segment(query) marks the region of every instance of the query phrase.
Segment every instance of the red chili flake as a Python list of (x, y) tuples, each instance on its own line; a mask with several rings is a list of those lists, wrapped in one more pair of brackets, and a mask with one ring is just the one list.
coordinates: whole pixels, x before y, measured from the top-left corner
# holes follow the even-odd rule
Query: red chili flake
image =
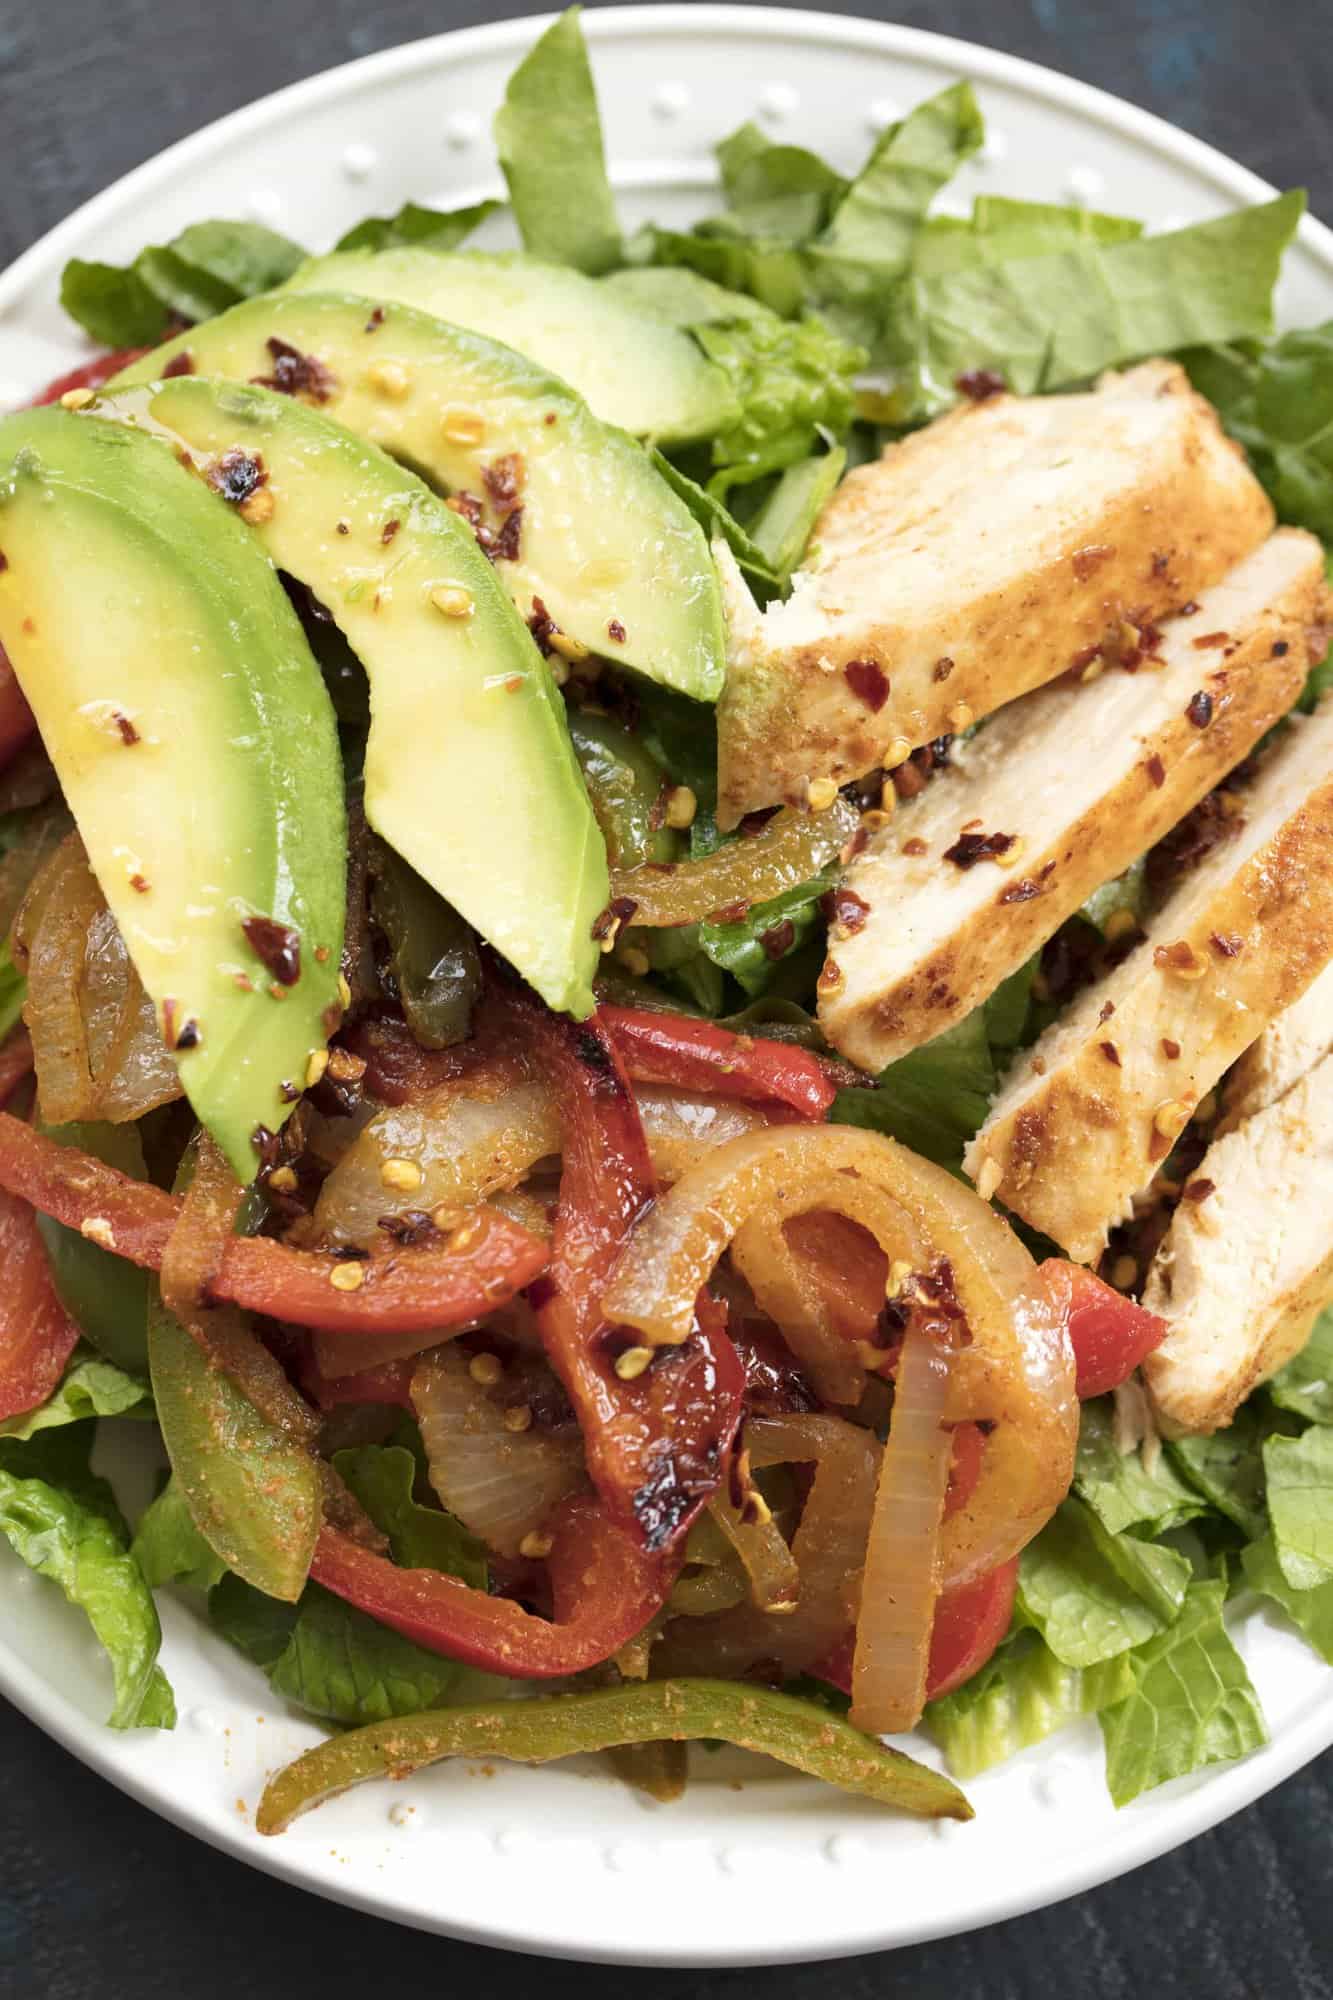
[(1099, 1047), (1103, 1056), (1117, 1068), (1122, 1067), (1121, 1057), (1115, 1043), (1110, 1040), (1104, 1040), (1099, 1043)]
[(974, 403), (979, 403), (1007, 391), (1007, 383), (1004, 375), (994, 369), (978, 368), (960, 373), (955, 379), (954, 385), (958, 393)]
[(1113, 1001), (1107, 1000), (1100, 1009), (1098, 1017), (1099, 1026), (1111, 1018), (1115, 1011), (1115, 1005)]
[(141, 873), (135, 873), (129, 878), (131, 887), (136, 893), (143, 894), (148, 893), (150, 886), (148, 879)]
[(870, 906), (858, 893), (844, 887), (839, 887), (832, 892), (832, 920), (849, 933), (859, 932), (864, 926)]
[(1216, 631), (1197, 637), (1191, 642), (1194, 649), (1202, 650), (1225, 646), (1229, 643), (1230, 635), (1223, 631)]
[(728, 924), (743, 921), (749, 912), (750, 904), (744, 900), (739, 900), (720, 907), (709, 914), (707, 921), (713, 924)]
[(1151, 781), (1155, 788), (1160, 788), (1164, 785), (1166, 773), (1162, 758), (1156, 753), (1152, 753), (1146, 761), (1146, 768)]
[(1201, 1203), (1214, 1193), (1216, 1183), (1206, 1177), (1199, 1177), (1187, 1183), (1183, 1191), (1183, 1198), (1193, 1203)]
[(1191, 724), (1201, 730), (1207, 729), (1213, 719), (1214, 707), (1212, 696), (1206, 691), (1201, 689), (1193, 693), (1184, 713)]
[(250, 378), (254, 383), (288, 395), (304, 397), (317, 404), (328, 403), (338, 385), (337, 378), (322, 362), (312, 355), (302, 354), (298, 349), (275, 337), (270, 337), (265, 343), (273, 362), (272, 375)]
[(201, 1040), (201, 1033), (197, 1020), (187, 1019), (176, 1036), (175, 1048), (179, 1051), (187, 1051), (198, 1046)]
[(1076, 579), (1080, 582), (1088, 581), (1095, 573), (1115, 552), (1114, 546), (1105, 544), (1090, 544), (1076, 551), (1072, 557), (1072, 565)]
[(365, 332), (370, 333), (376, 332), (384, 322), (385, 315), (383, 307), (377, 305), (373, 309), (365, 325)]
[(1210, 946), (1218, 956), (1230, 959), (1239, 955), (1243, 947), (1243, 938), (1234, 934), (1222, 934), (1215, 932), (1210, 935)]
[(557, 421), (557, 413), (553, 411), (545, 413), (544, 422), (547, 426), (553, 426)]
[(1080, 672), (1094, 661), (1103, 651), (1103, 644), (1099, 642), (1085, 647), (1070, 658), (1068, 672)]
[(968, 870), (980, 861), (996, 859), (1003, 856), (1014, 844), (1015, 836), (1001, 832), (989, 834), (974, 831), (961, 833), (953, 845), (944, 851), (943, 858), (953, 863), (961, 870)]
[(494, 560), (517, 561), (520, 554), (520, 542), (523, 507), (515, 507), (505, 518), (490, 547), (482, 542), (483, 551)]
[(591, 928), (592, 937), (600, 941), (611, 933), (613, 929), (628, 922), (637, 911), (638, 905), (635, 899), (621, 896), (613, 899), (595, 918)]
[(795, 927), (792, 919), (788, 918), (761, 933), (759, 941), (765, 956), (772, 960), (780, 959), (790, 950), (795, 940)]
[(381, 532), (381, 543), (385, 545), (389, 544), (400, 530), (401, 524), (400, 519), (395, 518), (386, 522)]
[(193, 359), (188, 349), (183, 349), (174, 356), (162, 370), (163, 380), (192, 375), (194, 371)]
[(131, 747), (141, 742), (140, 734), (131, 719), (122, 712), (116, 711), (114, 715), (114, 721), (122, 742), (127, 747)]
[(542, 655), (548, 658), (553, 650), (549, 642), (551, 635), (560, 629), (551, 616), (543, 600), (534, 594), (532, 601), (532, 611), (526, 623)]
[(1022, 878), (1006, 885), (997, 901), (1002, 905), (1011, 905), (1023, 903), (1040, 897), (1044, 892), (1038, 883), (1030, 878)]
[(616, 617), (608, 621), (607, 628), (608, 635), (613, 642), (623, 644), (626, 639), (626, 630), (622, 622)]
[(892, 771), (891, 776), (895, 792), (898, 798), (908, 800), (920, 794), (926, 787), (927, 777), (913, 761), (910, 760)]
[(1151, 573), (1155, 576), (1164, 576), (1169, 568), (1170, 558), (1168, 552), (1156, 551), (1152, 554), (1151, 565)]
[(176, 1043), (176, 1033), (175, 1022), (179, 1003), (173, 997), (166, 997), (162, 1003), (162, 1030), (165, 1043), (169, 1050), (174, 1050)]
[(239, 505), (249, 498), (267, 482), (268, 476), (261, 455), (248, 453), (239, 447), (232, 447), (210, 465), (205, 474), (206, 483), (229, 503)]
[(1159, 969), (1179, 971), (1188, 974), (1194, 970), (1196, 963), (1194, 951), (1186, 940), (1179, 940), (1167, 945), (1155, 946), (1153, 953), (1154, 962)]
[(300, 979), (300, 937), (298, 932), (268, 917), (254, 916), (243, 920), (241, 927), (250, 946), (265, 967), (283, 987), (293, 987)]
[(844, 677), (855, 695), (874, 713), (878, 713), (884, 706), (890, 692), (890, 681), (876, 661), (865, 659), (854, 659), (847, 662), (843, 669)]
[(840, 853), (840, 863), (846, 866), (862, 852), (868, 844), (870, 836), (866, 827), (862, 823), (855, 831)]
[(1164, 1056), (1169, 1060), (1176, 1060), (1181, 1054), (1181, 1045), (1172, 1038), (1163, 1037), (1160, 1045)]
[(340, 535), (345, 536), (350, 534), (350, 523), (344, 520), (339, 520), (336, 524), (336, 532)]
[(524, 468), (522, 454), (508, 453), (496, 459), (482, 469), (483, 482), (487, 493), (497, 511), (507, 512), (513, 509), (517, 503), (523, 484)]
[(1288, 641), (1279, 640), (1274, 642), (1271, 648), (1270, 657), (1284, 657), (1290, 649)]
[(421, 1210), (408, 1210), (398, 1214), (383, 1216), (377, 1219), (376, 1227), (404, 1247), (415, 1247), (434, 1239), (438, 1233), (429, 1213)]
[(928, 850), (927, 843), (918, 837), (911, 837), (903, 845), (902, 851), (904, 855), (918, 857), (925, 854)]
[(466, 490), (461, 489), (449, 497), (446, 503), (450, 509), (465, 519), (474, 530), (478, 528), (482, 521), (484, 509), (483, 503), (479, 497)]
[(936, 662), (932, 671), (932, 680), (937, 683), (945, 682), (954, 670), (954, 660), (948, 656), (941, 656)]

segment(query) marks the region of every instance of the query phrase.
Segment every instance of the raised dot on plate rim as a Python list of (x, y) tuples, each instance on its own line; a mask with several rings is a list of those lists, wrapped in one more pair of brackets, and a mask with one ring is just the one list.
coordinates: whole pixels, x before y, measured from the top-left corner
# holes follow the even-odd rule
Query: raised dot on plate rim
[(375, 148), (363, 142), (354, 142), (346, 147), (342, 156), (342, 166), (344, 174), (351, 181), (358, 182), (367, 179), (378, 163), (378, 155)]
[(689, 108), (691, 101), (691, 92), (685, 84), (675, 81), (665, 81), (658, 86), (652, 97), (652, 108), (656, 115), (663, 119), (673, 119), (679, 117)]
[(481, 121), (474, 113), (462, 111), (453, 114), (445, 121), (444, 130), (446, 144), (452, 149), (461, 150), (475, 143), (481, 136)]
[(865, 123), (872, 135), (877, 136), (902, 117), (902, 107), (896, 100), (889, 98), (876, 98), (867, 109)]
[(800, 94), (794, 86), (782, 82), (766, 85), (759, 95), (758, 108), (761, 116), (772, 122), (781, 122), (793, 114), (800, 105)]
[(1096, 199), (1104, 193), (1106, 184), (1105, 175), (1099, 170), (1090, 166), (1076, 165), (1071, 167), (1066, 177), (1066, 191), (1075, 202), (1084, 202)]

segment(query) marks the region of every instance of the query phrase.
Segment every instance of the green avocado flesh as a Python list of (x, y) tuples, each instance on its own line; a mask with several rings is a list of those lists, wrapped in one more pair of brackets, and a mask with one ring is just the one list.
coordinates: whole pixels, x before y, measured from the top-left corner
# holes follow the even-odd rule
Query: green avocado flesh
[(111, 386), (152, 381), (171, 367), (285, 388), (422, 474), (431, 485), (462, 498), (498, 540), (496, 570), (525, 620), (539, 601), (560, 631), (595, 653), (699, 700), (716, 700), (724, 677), (724, 636), (717, 578), (702, 530), (632, 438), (598, 421), (580, 398), (535, 363), (485, 337), (404, 306), (297, 292), (257, 297), (195, 328), (138, 362)]
[(348, 251), (310, 260), (280, 289), (287, 291), (351, 294), (382, 303), (403, 303), (506, 344), (552, 371), (579, 394), (599, 419), (659, 444), (708, 438), (737, 420), (737, 399), (722, 369), (708, 360), (689, 334), (634, 306), (583, 274), (518, 254), (450, 253), (405, 247), (375, 252)]
[[(280, 1126), (301, 1088), (311, 1053), (326, 1043), (325, 1010), (336, 1003), (346, 893), (343, 783), (332, 710), (317, 667), (276, 574), (249, 532), (158, 440), (58, 406), (8, 417), (0, 426), (0, 634), (56, 770), (104, 895), (161, 1021), (191, 1103), (244, 1182), (255, 1173), (254, 1130)], [(242, 927), (257, 916), (299, 939), (299, 976), (290, 985), (275, 975), (275, 933)]]
[(184, 375), (151, 388), (119, 390), (96, 404), (97, 417), (160, 430), (208, 481), (220, 464), (256, 463), (265, 502), (248, 508), (252, 533), (275, 566), (309, 586), (363, 663), (370, 686), (371, 724), (364, 766), (366, 815), (371, 826), (513, 964), (552, 1007), (585, 1016), (593, 1007), (591, 978), (599, 955), (591, 927), (609, 895), (604, 845), (585, 792), (552, 673), (465, 522), (410, 472), (338, 425), (285, 395), (224, 381)]

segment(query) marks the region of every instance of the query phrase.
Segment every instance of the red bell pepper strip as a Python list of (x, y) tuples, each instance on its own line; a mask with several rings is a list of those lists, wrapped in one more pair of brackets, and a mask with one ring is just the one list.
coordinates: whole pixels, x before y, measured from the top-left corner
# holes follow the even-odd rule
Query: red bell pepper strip
[(0, 1045), (0, 1107), (4, 1106), (17, 1088), (33, 1071), (33, 1051), (30, 1038), (25, 1028), (17, 1025)]
[(953, 1428), (950, 1476), (945, 1500), (944, 1518), (956, 1513), (968, 1504), (980, 1480), (986, 1438), (986, 1434), (977, 1423), (964, 1421)]
[(1079, 1398), (1085, 1400), (1105, 1394), (1127, 1380), (1142, 1361), (1160, 1345), (1169, 1330), (1165, 1321), (1099, 1279), (1090, 1269), (1062, 1260), (1049, 1258), (1040, 1267), (1040, 1273), (1056, 1305), (1068, 1313), (1068, 1329), (1076, 1364), (1076, 1387)]
[(310, 1572), (324, 1587), (426, 1649), (496, 1673), (527, 1678), (564, 1677), (600, 1664), (644, 1628), (664, 1602), (680, 1563), (668, 1557), (647, 1555), (633, 1536), (613, 1522), (593, 1495), (570, 1495), (551, 1516), (553, 1543), (548, 1561), (555, 1619), (544, 1621), (511, 1599), (496, 1597), (437, 1571), (401, 1569), (328, 1524), (321, 1532)]
[(300, 1378), (305, 1391), (322, 1411), (346, 1404), (377, 1404), (401, 1407), (411, 1412), (414, 1408), (410, 1393), (412, 1377), (418, 1357), (407, 1357), (343, 1376), (327, 1377), (312, 1362), (303, 1370)]
[(54, 379), (32, 399), (28, 407), (40, 407), (54, 403), (72, 391), (84, 388), (96, 389), (151, 350), (147, 347), (135, 347), (107, 352)]
[(617, 1356), (636, 1345), (604, 1322), (600, 1302), (630, 1230), (656, 1194), (652, 1165), (634, 1097), (600, 1014), (579, 1025), (552, 1013), (514, 988), (494, 988), (494, 999), (554, 1088), (562, 1122), (563, 1164), (548, 1273), (529, 1290), (549, 1360), (565, 1387), (582, 1428), (589, 1472), (613, 1517), (635, 1528), (649, 1551), (661, 1550), (677, 1539), (720, 1484), (741, 1414), (745, 1380), (743, 1364), (726, 1334), (722, 1311), (708, 1295), (700, 1296), (693, 1335), (680, 1347), (658, 1352), (638, 1374), (617, 1373)]
[[(496, 1210), (482, 1209), (442, 1247), (390, 1248), (357, 1265), (362, 1279), (350, 1290), (333, 1281), (349, 1265), (337, 1258), (263, 1238), (235, 1238), (228, 1243), (209, 1295), (276, 1319), (322, 1329), (367, 1334), (425, 1331), (481, 1318), (531, 1283), (546, 1266), (549, 1249), (541, 1240)], [(180, 1211), (179, 1199), (122, 1174), (89, 1155), (50, 1141), (7, 1113), (0, 1113), (0, 1186), (140, 1266), (157, 1269)]]
[(80, 1337), (80, 1329), (58, 1299), (31, 1205), (10, 1193), (0, 1191), (0, 1265), (5, 1277), (0, 1289), (0, 1421), (29, 1411), (44, 1403), (58, 1383), (68, 1359)]
[(4, 647), (0, 645), (0, 768), (4, 767), (35, 731), (35, 721)]
[[(1010, 1628), (1020, 1560), (1016, 1558), (975, 1581), (943, 1593), (938, 1601), (933, 1624), (925, 1695), (928, 1701), (946, 1695), (974, 1676), (989, 1660)], [(855, 1633), (850, 1630), (845, 1639), (811, 1669), (812, 1674), (850, 1695)]]
[(670, 1012), (606, 1006), (599, 1013), (633, 1082), (677, 1087), (750, 1102), (780, 1104), (805, 1119), (823, 1120), (836, 1094), (836, 1086), (813, 1053), (787, 1043), (736, 1034), (707, 1021)]
[[(815, 1121), (822, 1120), (836, 1093), (836, 1083), (820, 1060), (804, 1049), (776, 1041), (738, 1035), (705, 1021), (671, 1012), (602, 1007), (597, 1018), (609, 1035), (625, 1075), (634, 1083), (664, 1085), (755, 1103)], [(404, 1024), (390, 1020), (362, 1025), (348, 1037), (352, 1047), (367, 1061), (366, 1087), (383, 1103), (402, 1104), (444, 1083), (455, 1083), (515, 1061), (516, 1053), (490, 1035), (450, 1049), (431, 1051), (419, 1047)]]

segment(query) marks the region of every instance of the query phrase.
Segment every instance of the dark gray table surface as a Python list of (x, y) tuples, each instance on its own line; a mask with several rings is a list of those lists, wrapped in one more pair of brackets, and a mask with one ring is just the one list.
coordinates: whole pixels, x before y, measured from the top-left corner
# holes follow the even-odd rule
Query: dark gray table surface
[[(295, 1994), (357, 2000), (379, 1981), (400, 1996), (467, 1989), (474, 1977), (503, 1996), (531, 1990), (609, 2000), (629, 1987), (624, 1971), (533, 1962), (406, 1932), (315, 1900), (203, 1848), (116, 1792), (0, 1702), (0, 2000), (271, 2000)], [(637, 1973), (633, 1989), (649, 2000), (704, 2000), (762, 1992), (774, 2000), (816, 1996), (1037, 1996), (1233, 2000), (1333, 2000), (1333, 1757), (1327, 1757), (1219, 1830), (1122, 1881), (1054, 1909), (964, 1938), (874, 1958), (774, 1971)], [(204, 0), (0, 0), (1, 265), (107, 182), (191, 129), (283, 83), (401, 40), (528, 9), (451, 0), (266, 0), (241, 7)], [(1333, 47), (1327, 6), (1311, 0), (929, 0), (888, 8), (867, 4), (843, 8), (960, 35), (1035, 59), (1141, 102), (1222, 148), (1280, 185), (1305, 184), (1315, 210), (1333, 219)]]

